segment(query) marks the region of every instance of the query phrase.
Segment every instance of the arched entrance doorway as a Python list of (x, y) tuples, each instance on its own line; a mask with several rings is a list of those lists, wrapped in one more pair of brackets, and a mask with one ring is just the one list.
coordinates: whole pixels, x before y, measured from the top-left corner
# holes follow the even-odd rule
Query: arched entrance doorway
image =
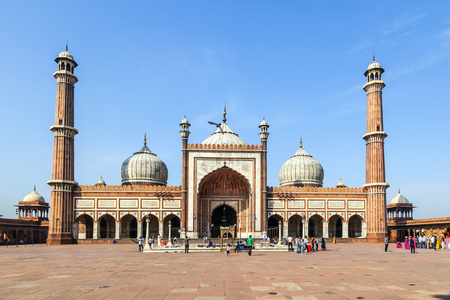
[(303, 227), (302, 220), (301, 216), (297, 215), (294, 215), (290, 217), (288, 223), (288, 235), (293, 237), (293, 238), (297, 237), (301, 238), (303, 234)]
[(164, 218), (164, 237), (167, 238), (169, 237), (169, 222), (170, 220), (171, 228), (171, 239), (173, 239), (175, 237), (179, 238), (180, 236), (180, 221), (179, 217), (173, 214), (170, 214)]
[(199, 237), (216, 237), (220, 236), (220, 228), (222, 217), (225, 213), (226, 224), (232, 225), (236, 225), (236, 238), (246, 237), (253, 229), (252, 207), (250, 207), (250, 185), (247, 179), (241, 174), (226, 166), (224, 166), (204, 176), (199, 185), (199, 193), (197, 209), (197, 216), (194, 216)]
[(333, 215), (329, 220), (328, 230), (330, 239), (331, 238), (335, 237), (338, 238), (342, 238), (342, 227), (343, 229), (342, 222), (342, 217), (338, 215)]
[(313, 216), (309, 218), (308, 225), (308, 237), (322, 237), (323, 235), (323, 220), (321, 216), (317, 215), (313, 215)]
[(222, 205), (216, 208), (215, 208), (212, 214), (211, 222), (212, 224), (211, 233), (211, 237), (216, 238), (216, 237), (220, 237), (220, 226), (232, 226), (236, 225), (237, 221), (237, 216), (236, 211), (232, 208), (226, 205)]
[(124, 216), (123, 216), (121, 220), (121, 233), (120, 238), (137, 238), (137, 221), (135, 216), (128, 214)]
[(104, 215), (99, 218), (100, 232), (100, 238), (114, 238), (115, 236), (115, 220), (111, 215), (107, 214)]
[(350, 238), (361, 237), (362, 233), (362, 217), (358, 215), (354, 215), (349, 219), (348, 228), (348, 235)]
[(86, 214), (83, 214), (78, 217), (75, 221), (78, 227), (78, 239), (92, 239), (93, 237), (93, 221), (92, 217)]
[(281, 236), (283, 233), (283, 219), (281, 216), (277, 215), (273, 215), (269, 217), (268, 221), (268, 225), (267, 236), (272, 239), (276, 237), (280, 238), (279, 229), (280, 224), (281, 226)]

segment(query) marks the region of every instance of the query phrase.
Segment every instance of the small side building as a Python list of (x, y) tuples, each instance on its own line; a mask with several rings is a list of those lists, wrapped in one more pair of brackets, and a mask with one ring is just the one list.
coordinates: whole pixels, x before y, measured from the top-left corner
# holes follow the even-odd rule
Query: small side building
[(450, 234), (450, 217), (440, 218), (421, 219), (413, 220), (413, 209), (416, 208), (409, 200), (402, 195), (401, 196), (400, 189), (398, 195), (393, 198), (387, 208), (388, 223), (389, 237), (391, 242), (396, 242), (398, 241), (403, 242), (407, 236), (429, 236), (433, 235), (442, 236), (440, 235), (449, 236)]
[(36, 244), (45, 243), (48, 235), (48, 219), (49, 205), (42, 196), (37, 193), (35, 187), (33, 191), (25, 197), (16, 205), (17, 209), (18, 219), (10, 219), (0, 218), (0, 245)]

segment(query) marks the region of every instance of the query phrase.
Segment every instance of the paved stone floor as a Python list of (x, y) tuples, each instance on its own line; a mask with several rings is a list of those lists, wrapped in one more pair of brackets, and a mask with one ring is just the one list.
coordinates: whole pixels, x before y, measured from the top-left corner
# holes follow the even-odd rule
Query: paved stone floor
[(39, 246), (0, 247), (0, 299), (71, 299), (75, 298), (94, 299), (307, 299), (450, 299), (450, 250), (418, 250), (414, 256), (404, 249), (396, 249), (393, 244), (385, 254), (383, 244), (328, 244), (328, 251), (303, 255), (285, 252), (254, 252), (251, 257), (244, 253), (233, 254), (228, 257), (223, 253), (138, 253), (136, 245), (101, 244), (95, 245)]

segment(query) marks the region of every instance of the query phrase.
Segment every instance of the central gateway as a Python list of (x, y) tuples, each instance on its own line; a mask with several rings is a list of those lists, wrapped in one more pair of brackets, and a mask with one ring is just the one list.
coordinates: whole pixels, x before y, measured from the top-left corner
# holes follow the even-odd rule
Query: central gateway
[(235, 226), (235, 236), (239, 238), (246, 238), (250, 235), (261, 237), (266, 234), (266, 191), (267, 187), (266, 146), (268, 125), (263, 121), (260, 126), (261, 145), (249, 145), (235, 133), (231, 129), (226, 122), (226, 114), (224, 110), (223, 124), (217, 124), (217, 130), (200, 144), (188, 144), (187, 139), (190, 124), (185, 119), (181, 122), (183, 142), (183, 160), (182, 187), (186, 205), (185, 213), (182, 217), (182, 223), (188, 236), (192, 238), (205, 237), (220, 237), (220, 226)]
[(247, 179), (242, 175), (226, 166), (214, 171), (203, 178), (199, 185), (198, 202), (198, 210), (200, 234), (204, 237), (207, 232), (209, 237), (220, 237), (220, 226), (236, 226), (235, 236), (240, 238), (242, 233), (247, 233), (251, 226), (249, 205), (250, 193), (250, 185)]

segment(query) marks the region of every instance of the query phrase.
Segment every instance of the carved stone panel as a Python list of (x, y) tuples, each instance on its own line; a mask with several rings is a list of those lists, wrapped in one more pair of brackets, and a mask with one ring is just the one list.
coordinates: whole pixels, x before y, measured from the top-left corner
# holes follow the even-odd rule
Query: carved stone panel
[(348, 201), (348, 208), (351, 209), (363, 209), (365, 208), (364, 201), (360, 200), (362, 201), (349, 200), (351, 201)]
[(330, 200), (332, 201), (328, 201), (328, 208), (331, 209), (344, 209), (345, 207), (345, 205), (344, 200), (336, 201)]
[(138, 206), (138, 200), (134, 199), (120, 199), (120, 208), (137, 208)]
[(288, 208), (297, 208), (304, 209), (305, 207), (305, 201), (303, 200), (288, 200)]
[(94, 208), (94, 200), (92, 199), (77, 199), (76, 202), (76, 208)]
[(142, 200), (142, 208), (159, 208), (159, 200)]
[(312, 200), (308, 201), (308, 208), (315, 209), (319, 209), (317, 208), (321, 209), (325, 208), (324, 201), (322, 200)]
[(98, 208), (116, 208), (116, 200), (110, 199), (106, 200), (98, 200)]
[(163, 207), (166, 208), (180, 208), (180, 200), (163, 200)]

